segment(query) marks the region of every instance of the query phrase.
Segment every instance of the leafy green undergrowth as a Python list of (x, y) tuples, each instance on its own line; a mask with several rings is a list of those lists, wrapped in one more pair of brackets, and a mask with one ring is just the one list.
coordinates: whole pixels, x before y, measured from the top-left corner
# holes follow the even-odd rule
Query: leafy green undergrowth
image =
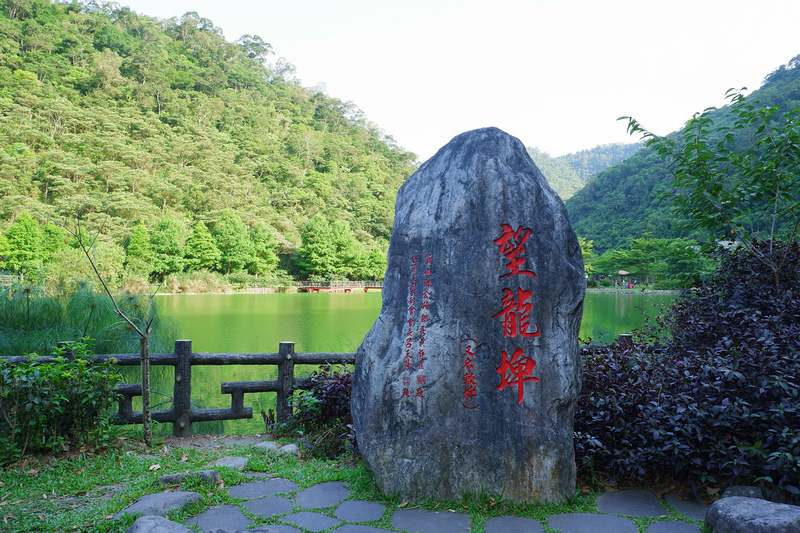
[[(174, 448), (168, 438), (149, 449), (130, 439), (119, 439), (114, 447), (103, 449), (83, 449), (59, 456), (28, 456), (0, 472), (0, 530), (10, 532), (51, 531), (72, 531), (105, 533), (124, 532), (136, 518), (128, 516), (118, 520), (114, 516), (142, 496), (169, 490), (197, 491), (202, 497), (199, 501), (169, 515), (170, 519), (182, 522), (216, 505), (239, 504), (242, 500), (229, 496), (228, 487), (250, 481), (248, 473), (263, 472), (296, 482), (301, 490), (324, 481), (344, 481), (351, 491), (351, 499), (375, 501), (387, 507), (381, 519), (364, 525), (392, 530), (391, 515), (399, 509), (418, 509), (469, 514), (473, 533), (483, 533), (485, 520), (494, 516), (515, 515), (545, 521), (546, 517), (555, 514), (579, 512), (595, 513), (596, 493), (584, 490), (561, 504), (533, 503), (515, 503), (498, 496), (484, 493), (465, 497), (460, 500), (435, 500), (401, 501), (398, 497), (384, 495), (377, 487), (370, 473), (358, 458), (351, 456), (334, 460), (303, 458), (256, 450), (248, 446)], [(223, 467), (213, 467), (221, 473), (223, 483), (218, 485), (201, 483), (191, 478), (179, 486), (165, 487), (155, 481), (160, 475), (209, 469), (210, 462), (225, 456), (244, 456), (250, 458), (245, 472)], [(257, 526), (280, 524), (280, 517), (262, 518), (241, 507)], [(641, 533), (654, 519), (634, 519)], [(333, 516), (334, 508), (315, 510)], [(681, 519), (680, 515), (673, 513), (673, 519)]]

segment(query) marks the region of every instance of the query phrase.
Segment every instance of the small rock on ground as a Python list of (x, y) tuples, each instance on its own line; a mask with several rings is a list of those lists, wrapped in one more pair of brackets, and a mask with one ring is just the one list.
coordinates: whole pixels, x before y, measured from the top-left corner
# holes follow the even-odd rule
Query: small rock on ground
[(709, 509), (705, 519), (706, 525), (716, 533), (800, 533), (800, 507), (791, 505), (774, 503), (762, 499), (741, 497), (727, 497), (714, 502)]
[(244, 469), (247, 465), (248, 461), (248, 457), (230, 456), (228, 457), (224, 457), (210, 463), (210, 466), (221, 467), (227, 467), (240, 470)]
[(254, 445), (253, 448), (257, 450), (266, 452), (271, 451), (277, 451), (280, 447), (276, 442), (272, 441), (264, 441)]
[(295, 444), (287, 444), (279, 448), (278, 452), (283, 454), (294, 455), (299, 455), (299, 447)]
[(200, 470), (202, 471), (189, 472), (163, 475), (157, 479), (157, 482), (167, 485), (178, 485), (183, 483), (187, 480), (197, 476), (200, 483), (216, 484), (220, 482), (221, 478), (220, 473), (214, 470)]

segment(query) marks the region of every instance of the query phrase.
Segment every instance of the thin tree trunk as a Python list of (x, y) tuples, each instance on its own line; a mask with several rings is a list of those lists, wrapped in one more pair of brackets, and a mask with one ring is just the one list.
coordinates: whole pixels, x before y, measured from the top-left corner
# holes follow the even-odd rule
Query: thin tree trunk
[(151, 409), (150, 394), (151, 391), (150, 386), (149, 349), (149, 339), (147, 335), (140, 338), (141, 357), (140, 362), (142, 377), (143, 424), (144, 443), (148, 446), (152, 445)]

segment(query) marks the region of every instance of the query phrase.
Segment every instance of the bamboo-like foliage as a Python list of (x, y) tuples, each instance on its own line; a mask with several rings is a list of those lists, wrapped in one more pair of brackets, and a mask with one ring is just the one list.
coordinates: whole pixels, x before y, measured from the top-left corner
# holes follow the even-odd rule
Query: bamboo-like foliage
[[(82, 283), (69, 289), (61, 288), (54, 293), (48, 293), (42, 286), (24, 283), (19, 283), (0, 289), (0, 356), (14, 356), (32, 353), (43, 355), (53, 355), (58, 342), (73, 341), (83, 338), (93, 339), (95, 353), (139, 353), (139, 335), (116, 314), (108, 296), (97, 292), (90, 283)], [(157, 353), (170, 352), (175, 338), (179, 337), (177, 322), (160, 316), (154, 303), (150, 311), (153, 321), (150, 342), (152, 350)], [(146, 296), (125, 293), (115, 296), (120, 303), (121, 309), (138, 324), (142, 323), (147, 307)]]

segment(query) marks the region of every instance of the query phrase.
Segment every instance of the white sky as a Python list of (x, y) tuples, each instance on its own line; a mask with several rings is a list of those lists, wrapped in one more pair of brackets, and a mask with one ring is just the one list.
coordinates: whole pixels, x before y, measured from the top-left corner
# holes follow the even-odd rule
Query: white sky
[(308, 88), (324, 83), (328, 96), (352, 102), (400, 146), (417, 154), (423, 162), (456, 135), (480, 127), (495, 126), (521, 139), (524, 144), (557, 156), (611, 142), (634, 142), (618, 117), (631, 114), (651, 130), (662, 135), (678, 129), (694, 112), (723, 103), (727, 88), (757, 89), (765, 76), (800, 53), (800, 0), (401, 0), (390, 2), (383, 0), (123, 0), (118, 2), (141, 14), (164, 19), (195, 11), (221, 28), (227, 40), (234, 41), (244, 34), (254, 34), (271, 44), (275, 53), (269, 61), (284, 57), (296, 67), (296, 77)]

